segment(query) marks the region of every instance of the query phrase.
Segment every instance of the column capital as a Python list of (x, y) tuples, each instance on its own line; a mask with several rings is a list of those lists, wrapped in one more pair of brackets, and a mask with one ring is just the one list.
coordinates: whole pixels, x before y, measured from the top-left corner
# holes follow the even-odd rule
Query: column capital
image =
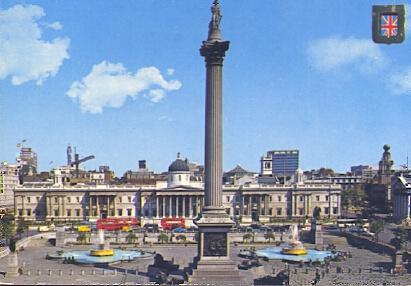
[(224, 42), (216, 41), (213, 42), (209, 41), (203, 41), (203, 43), (200, 49), (200, 52), (201, 56), (205, 57), (205, 62), (206, 60), (207, 65), (222, 65), (225, 54), (225, 53), (229, 48), (229, 41), (222, 41)]

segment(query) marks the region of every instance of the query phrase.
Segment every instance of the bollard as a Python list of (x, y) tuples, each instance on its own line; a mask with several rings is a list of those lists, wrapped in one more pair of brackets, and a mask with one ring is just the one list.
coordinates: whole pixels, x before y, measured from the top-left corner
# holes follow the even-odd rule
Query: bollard
[(31, 275), (31, 271), (29, 270), (27, 270), (27, 276), (30, 276)]
[(308, 274), (309, 272), (308, 268), (305, 268), (305, 274)]
[(73, 275), (74, 273), (73, 269), (70, 269), (70, 275)]
[(91, 275), (95, 275), (95, 269), (92, 269), (91, 271)]
[(113, 274), (115, 277), (117, 274), (117, 269), (114, 269)]
[(63, 270), (60, 269), (59, 272), (59, 276), (63, 276)]
[(102, 270), (102, 274), (104, 277), (105, 273), (105, 269)]
[(37, 276), (40, 276), (41, 274), (41, 270), (37, 270)]
[(297, 272), (297, 268), (295, 268), (294, 271), (295, 274), (299, 273)]
[(52, 270), (50, 268), (48, 271), (48, 275), (51, 276), (52, 274)]
[(275, 274), (275, 267), (272, 267), (272, 274)]
[(84, 270), (81, 270), (80, 274), (82, 277), (85, 273)]

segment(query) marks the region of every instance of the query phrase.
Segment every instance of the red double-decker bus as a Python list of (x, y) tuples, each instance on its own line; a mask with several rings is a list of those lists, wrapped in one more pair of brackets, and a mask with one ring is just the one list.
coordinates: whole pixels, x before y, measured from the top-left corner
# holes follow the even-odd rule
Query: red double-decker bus
[(136, 218), (132, 217), (125, 217), (123, 218), (110, 218), (98, 219), (97, 222), (97, 229), (102, 229), (110, 231), (123, 230), (128, 230), (134, 226), (138, 226), (140, 225), (140, 221)]
[(174, 218), (165, 218), (161, 219), (161, 226), (163, 230), (172, 230), (176, 228), (185, 228), (185, 219), (183, 218), (176, 218), (172, 217)]

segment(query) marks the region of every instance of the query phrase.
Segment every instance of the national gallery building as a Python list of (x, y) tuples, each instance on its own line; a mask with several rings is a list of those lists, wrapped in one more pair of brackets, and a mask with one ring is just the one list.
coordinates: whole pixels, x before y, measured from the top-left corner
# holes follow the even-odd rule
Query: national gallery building
[[(14, 189), (14, 212), (17, 220), (64, 222), (85, 221), (94, 221), (99, 218), (114, 217), (138, 217), (142, 223), (160, 223), (161, 218), (174, 217), (180, 217), (185, 218), (187, 227), (193, 225), (193, 221), (201, 211), (204, 201), (204, 193), (203, 182), (190, 180), (190, 172), (186, 161), (177, 158), (169, 167), (167, 181), (158, 181), (155, 185), (105, 184), (97, 184), (91, 185), (83, 184), (71, 185), (51, 182), (31, 183), (26, 183)], [(321, 217), (338, 217), (341, 213), (341, 185), (325, 182), (304, 181), (302, 171), (298, 170), (293, 181), (285, 184), (268, 184), (248, 183), (241, 185), (223, 185), (223, 204), (228, 214), (236, 221), (247, 224), (253, 222), (268, 223), (285, 219), (312, 217), (314, 209), (319, 208)]]

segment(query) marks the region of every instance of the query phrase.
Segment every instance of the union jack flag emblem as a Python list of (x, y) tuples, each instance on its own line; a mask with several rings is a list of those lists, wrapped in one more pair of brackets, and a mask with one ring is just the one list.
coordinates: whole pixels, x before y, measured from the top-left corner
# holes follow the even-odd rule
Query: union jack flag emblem
[(380, 35), (388, 38), (397, 36), (398, 32), (398, 16), (396, 15), (381, 15), (381, 24)]

